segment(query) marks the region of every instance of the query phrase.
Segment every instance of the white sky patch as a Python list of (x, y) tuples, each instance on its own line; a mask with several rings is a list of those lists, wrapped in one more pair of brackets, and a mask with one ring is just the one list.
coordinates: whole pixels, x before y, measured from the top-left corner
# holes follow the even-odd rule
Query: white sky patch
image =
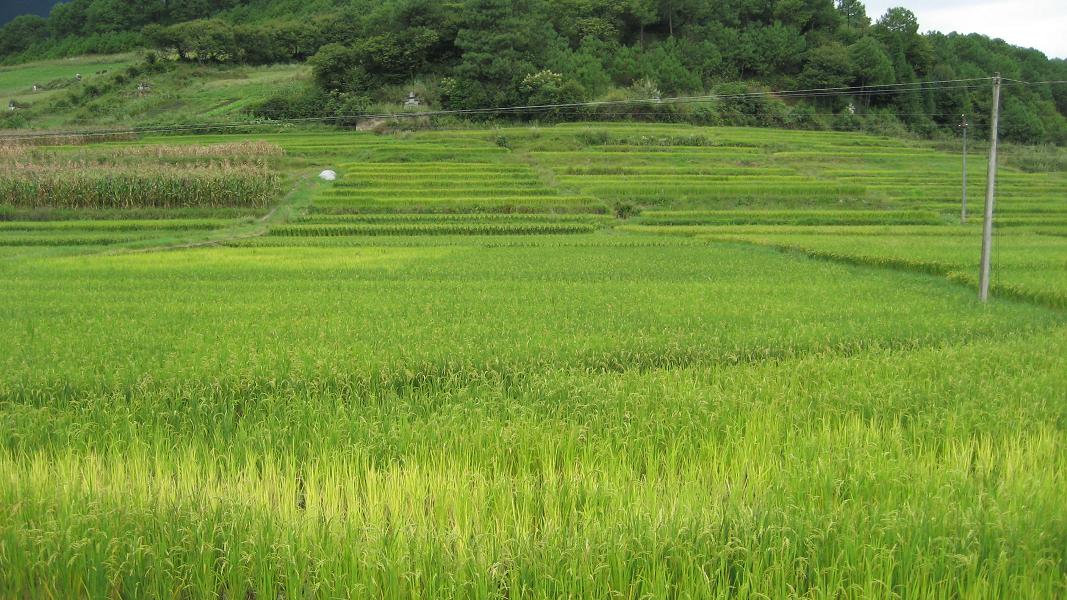
[(970, 2), (963, 0), (871, 0), (866, 2), (868, 15), (875, 21), (890, 7), (902, 6), (916, 13), (922, 32), (934, 30), (943, 32), (978, 33), (1001, 39), (1018, 46), (1036, 48), (1052, 58), (1067, 58), (1067, 0), (974, 0)]

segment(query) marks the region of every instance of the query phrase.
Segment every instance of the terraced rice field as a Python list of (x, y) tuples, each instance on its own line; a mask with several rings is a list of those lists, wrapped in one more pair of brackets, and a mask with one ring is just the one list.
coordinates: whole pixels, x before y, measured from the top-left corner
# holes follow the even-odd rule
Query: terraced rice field
[[(474, 129), (381, 135), (347, 132), (255, 135), (282, 149), (264, 162), (286, 189), (269, 208), (213, 201), (193, 208), (0, 207), (0, 537), (0, 597), (381, 598), (706, 598), (1062, 597), (1067, 594), (1067, 283), (1067, 174), (1017, 171), (1008, 152), (1000, 192), (993, 302), (978, 303), (974, 284), (981, 229), (958, 221), (958, 157), (925, 143), (846, 134), (638, 125), (570, 125), (547, 128)], [(169, 169), (211, 161), (226, 136), (188, 136), (54, 151), (163, 161)], [(976, 154), (971, 196), (977, 208), (983, 174)], [(314, 178), (325, 167), (341, 173), (334, 184)]]
[(545, 185), (530, 168), (522, 165), (506, 165), (483, 162), (455, 162), (439, 170), (433, 163), (413, 163), (383, 162), (379, 163), (341, 163), (340, 168), (344, 175), (342, 181), (317, 195), (315, 206), (329, 212), (511, 212), (584, 211), (599, 204), (594, 198), (562, 196), (554, 189)]
[[(981, 240), (972, 235), (962, 235), (942, 230), (935, 232), (910, 232), (904, 228), (871, 235), (858, 231), (823, 232), (818, 227), (798, 234), (776, 231), (765, 233), (729, 233), (711, 234), (714, 239), (744, 241), (779, 248), (803, 252), (816, 257), (940, 274), (972, 286), (977, 286), (979, 271), (973, 258), (980, 253)], [(992, 283), (995, 293), (1048, 303), (1061, 308), (1067, 307), (1067, 247), (1062, 236), (1039, 233), (1009, 233), (996, 239), (994, 261), (997, 267)]]

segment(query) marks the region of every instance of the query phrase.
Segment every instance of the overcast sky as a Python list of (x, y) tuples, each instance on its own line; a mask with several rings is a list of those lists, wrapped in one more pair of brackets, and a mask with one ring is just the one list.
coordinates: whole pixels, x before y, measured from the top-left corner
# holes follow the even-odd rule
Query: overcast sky
[(877, 20), (889, 7), (903, 6), (913, 11), (918, 17), (921, 32), (936, 30), (942, 32), (979, 33), (1004, 40), (1015, 45), (1035, 48), (1054, 58), (1067, 58), (1067, 0), (866, 0), (867, 11), (872, 20)]

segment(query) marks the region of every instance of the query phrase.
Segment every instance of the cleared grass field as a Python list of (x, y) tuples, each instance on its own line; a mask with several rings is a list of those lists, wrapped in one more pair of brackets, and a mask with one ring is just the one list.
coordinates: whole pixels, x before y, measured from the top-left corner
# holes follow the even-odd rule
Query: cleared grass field
[[(0, 597), (462, 598), (1059, 598), (1067, 593), (1067, 314), (1067, 231), (1061, 173), (1025, 173), (1005, 165), (992, 303), (978, 303), (973, 282), (980, 228), (959, 224), (949, 183), (956, 158), (927, 144), (857, 135), (639, 125), (579, 126), (395, 133), (308, 133), (251, 136), (285, 150), (258, 164), (296, 190), (260, 207), (110, 209), (0, 208), (0, 560)], [(53, 151), (158, 162), (194, 172), (227, 136), (186, 136)], [(337, 183), (313, 181), (325, 167), (339, 171)]]
[[(137, 57), (133, 54), (117, 54), (119, 55), (89, 56), (44, 61), (14, 66), (0, 66), (0, 98), (5, 101), (12, 100), (22, 103), (32, 104), (49, 100), (77, 84), (76, 75), (81, 74), (85, 82), (123, 69), (135, 62)], [(33, 90), (34, 85), (40, 86), (38, 92)]]
[[(122, 84), (112, 84), (112, 77), (128, 68), (142, 65), (143, 58), (134, 53), (105, 56), (92, 56), (34, 62), (10, 67), (0, 67), (0, 97), (6, 110), (8, 100), (16, 100), (31, 129), (64, 128), (80, 128), (88, 120), (100, 125), (125, 127), (133, 123), (141, 125), (211, 120), (247, 121), (247, 110), (283, 89), (299, 87), (310, 79), (310, 66), (303, 64), (256, 66), (174, 64), (164, 71), (130, 75)], [(69, 93), (79, 93), (89, 84), (107, 88), (98, 98), (87, 103), (66, 101)], [(151, 91), (143, 94), (135, 90), (140, 82), (149, 83)], [(74, 77), (78, 74), (84, 76), (80, 82)], [(36, 83), (39, 91), (32, 90)]]

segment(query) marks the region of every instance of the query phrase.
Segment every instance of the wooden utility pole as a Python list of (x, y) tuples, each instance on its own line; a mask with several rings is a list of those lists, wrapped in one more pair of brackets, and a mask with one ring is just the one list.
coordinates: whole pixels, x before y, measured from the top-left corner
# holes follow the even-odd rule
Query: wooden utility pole
[(993, 77), (993, 95), (991, 129), (991, 146), (990, 151), (985, 204), (981, 258), (981, 265), (979, 287), (979, 297), (982, 302), (988, 301), (990, 282), (990, 267), (995, 189), (997, 162), (999, 116), (1001, 85), (1001, 76), (999, 72)]

